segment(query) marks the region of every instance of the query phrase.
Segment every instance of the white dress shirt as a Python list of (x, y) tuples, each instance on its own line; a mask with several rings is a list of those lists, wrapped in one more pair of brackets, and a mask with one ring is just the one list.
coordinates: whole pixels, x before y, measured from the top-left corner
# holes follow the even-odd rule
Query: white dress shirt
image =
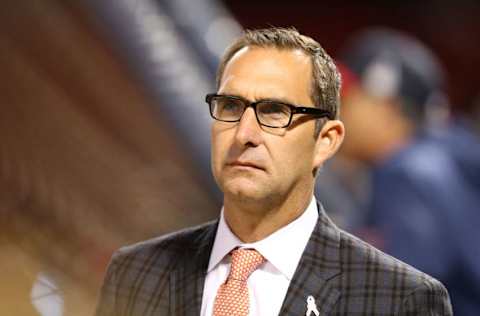
[(290, 283), (304, 250), (318, 219), (318, 212), (315, 198), (313, 196), (311, 201), (304, 213), (292, 222), (273, 233), (262, 240), (250, 244), (243, 243), (233, 234), (224, 219), (224, 213), (222, 209), (215, 239), (210, 258), (204, 287), (201, 310), (201, 316), (212, 316), (214, 302), (219, 286), (225, 282), (230, 270), (230, 251), (237, 247), (255, 249), (266, 258), (266, 262), (251, 274), (247, 282), (250, 304), (250, 316), (275, 316), (279, 313)]

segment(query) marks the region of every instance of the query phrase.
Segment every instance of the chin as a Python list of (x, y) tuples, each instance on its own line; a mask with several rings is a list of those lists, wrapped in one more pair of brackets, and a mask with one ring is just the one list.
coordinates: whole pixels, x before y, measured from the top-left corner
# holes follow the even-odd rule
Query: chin
[(225, 196), (231, 197), (235, 199), (239, 199), (260, 200), (265, 198), (268, 194), (265, 186), (260, 183), (251, 179), (231, 179), (223, 183), (221, 187), (223, 192)]

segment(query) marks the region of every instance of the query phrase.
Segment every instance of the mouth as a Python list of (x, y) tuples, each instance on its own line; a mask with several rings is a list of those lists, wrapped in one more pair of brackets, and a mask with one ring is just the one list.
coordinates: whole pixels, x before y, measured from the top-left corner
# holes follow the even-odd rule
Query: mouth
[(246, 169), (250, 168), (260, 170), (264, 170), (266, 169), (257, 164), (250, 162), (235, 161), (233, 162), (227, 163), (227, 166), (231, 167), (244, 168)]

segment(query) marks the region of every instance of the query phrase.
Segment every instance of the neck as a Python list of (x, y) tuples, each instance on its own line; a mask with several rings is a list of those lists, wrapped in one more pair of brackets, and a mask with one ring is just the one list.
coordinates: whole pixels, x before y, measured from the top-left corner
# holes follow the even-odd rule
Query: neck
[(265, 199), (264, 201), (241, 199), (241, 200), (225, 196), (224, 201), (224, 214), (226, 222), (234, 234), (243, 242), (249, 243), (261, 240), (298, 218), (307, 208), (311, 200), (313, 193), (313, 186), (309, 189), (303, 190), (296, 195), (291, 195), (280, 201), (276, 199)]

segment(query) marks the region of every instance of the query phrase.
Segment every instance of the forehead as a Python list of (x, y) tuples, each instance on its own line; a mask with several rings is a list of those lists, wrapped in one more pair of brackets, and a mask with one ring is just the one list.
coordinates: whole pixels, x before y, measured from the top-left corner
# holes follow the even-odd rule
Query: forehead
[(311, 60), (303, 51), (295, 49), (283, 49), (256, 47), (244, 47), (236, 53), (226, 65), (219, 88), (219, 93), (240, 95), (251, 100), (257, 100), (271, 97), (282, 98), (291, 102), (308, 105), (311, 104), (310, 93), (312, 72), (311, 67)]

